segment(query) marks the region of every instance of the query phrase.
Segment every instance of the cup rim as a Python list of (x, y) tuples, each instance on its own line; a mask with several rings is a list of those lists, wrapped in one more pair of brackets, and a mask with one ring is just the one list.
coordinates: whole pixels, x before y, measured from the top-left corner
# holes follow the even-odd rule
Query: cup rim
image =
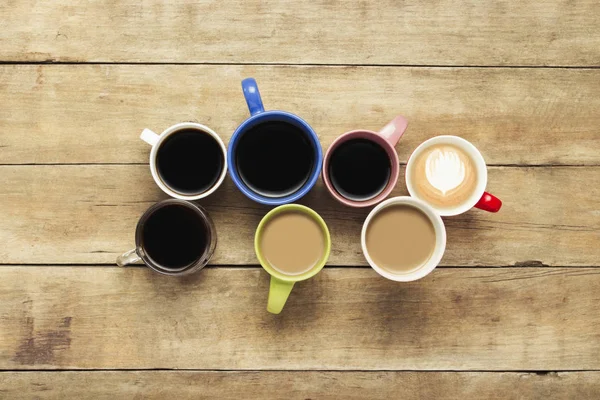
[[(149, 162), (152, 176), (156, 183), (165, 193), (174, 198), (184, 200), (198, 200), (207, 197), (218, 189), (223, 182), (227, 174), (228, 169), (227, 152), (224, 142), (216, 132), (207, 126), (193, 122), (182, 122), (173, 125), (164, 130), (159, 136), (158, 140), (152, 147), (150, 154), (150, 160)], [(218, 179), (213, 186), (201, 193), (188, 195), (180, 193), (170, 188), (161, 178), (156, 166), (156, 161), (159, 148), (166, 138), (185, 129), (192, 129), (210, 135), (219, 145), (221, 149), (223, 157), (223, 167)]]
[[(399, 157), (395, 149), (391, 144), (375, 131), (363, 129), (358, 129), (346, 132), (337, 137), (331, 144), (326, 151), (324, 157), (322, 171), (323, 180), (328, 191), (336, 200), (345, 205), (359, 208), (372, 206), (384, 200), (394, 190), (400, 174), (399, 163)], [(392, 171), (388, 183), (381, 193), (370, 199), (362, 201), (357, 201), (346, 198), (334, 188), (327, 171), (330, 159), (334, 151), (338, 146), (346, 141), (351, 140), (351, 136), (357, 136), (359, 135), (365, 135), (367, 140), (374, 142), (382, 147), (386, 152), (391, 165), (390, 166)]]
[[(440, 216), (453, 216), (461, 214), (469, 210), (474, 207), (484, 194), (487, 183), (487, 167), (484, 159), (481, 153), (472, 143), (461, 137), (450, 135), (440, 135), (428, 139), (420, 144), (410, 155), (407, 164), (405, 172), (405, 180), (408, 191), (410, 195), (426, 203), (436, 211)], [(448, 208), (441, 208), (434, 205), (419, 196), (410, 178), (414, 167), (414, 162), (418, 155), (428, 148), (437, 144), (447, 144), (456, 146), (467, 153), (474, 162), (478, 177), (476, 188), (468, 199), (456, 207)]]
[[(361, 232), (361, 245), (364, 256), (370, 266), (378, 273), (382, 276), (388, 279), (401, 282), (407, 282), (421, 279), (433, 271), (437, 266), (441, 260), (445, 251), (447, 237), (444, 223), (439, 214), (430, 206), (426, 203), (413, 197), (407, 196), (398, 196), (387, 199), (375, 207), (368, 215), (363, 224)], [(427, 216), (433, 225), (436, 237), (436, 243), (434, 251), (426, 263), (414, 271), (403, 274), (395, 274), (380, 267), (370, 257), (366, 243), (366, 235), (368, 227), (372, 219), (381, 211), (386, 208), (398, 204), (402, 204), (411, 206), (417, 208)]]
[[(284, 204), (292, 203), (307, 194), (314, 186), (319, 177), (322, 168), (323, 156), (321, 145), (317, 135), (310, 125), (297, 115), (285, 111), (277, 110), (271, 110), (258, 113), (251, 116), (242, 122), (233, 133), (228, 145), (227, 152), (227, 162), (229, 166), (229, 173), (235, 185), (245, 196), (258, 203), (266, 205), (277, 206)], [(282, 197), (268, 197), (260, 195), (245, 185), (238, 173), (234, 155), (238, 141), (243, 133), (257, 124), (269, 121), (280, 121), (298, 124), (311, 140), (315, 153), (315, 163), (308, 179), (300, 188), (293, 193)]]
[[(255, 233), (254, 244), (255, 252), (259, 262), (263, 269), (272, 276), (280, 280), (287, 282), (296, 282), (308, 279), (320, 272), (325, 265), (329, 257), (331, 249), (331, 239), (328, 227), (324, 220), (317, 212), (306, 206), (298, 204), (285, 204), (277, 207), (271, 210), (262, 218), (257, 227)], [(315, 266), (305, 273), (297, 275), (286, 275), (273, 268), (264, 258), (260, 249), (260, 242), (265, 224), (269, 222), (271, 219), (280, 214), (288, 211), (298, 211), (308, 215), (317, 222), (321, 229), (325, 238), (325, 249), (322, 258)]]
[[(183, 275), (196, 271), (205, 259), (210, 258), (211, 244), (216, 238), (216, 234), (214, 231), (214, 226), (210, 217), (204, 208), (194, 203), (185, 200), (177, 199), (166, 199), (153, 204), (145, 211), (139, 219), (136, 226), (135, 236), (136, 252), (146, 266), (159, 273), (172, 276)], [(195, 213), (199, 215), (205, 227), (207, 236), (207, 245), (197, 260), (185, 266), (177, 268), (169, 268), (161, 266), (148, 255), (144, 247), (142, 238), (143, 232), (143, 227), (146, 222), (155, 211), (168, 205), (180, 205), (192, 209)]]

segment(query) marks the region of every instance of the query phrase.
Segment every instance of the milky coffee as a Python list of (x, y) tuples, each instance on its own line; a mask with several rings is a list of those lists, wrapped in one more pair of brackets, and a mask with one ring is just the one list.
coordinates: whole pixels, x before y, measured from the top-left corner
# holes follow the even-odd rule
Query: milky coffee
[(312, 269), (324, 256), (326, 248), (326, 239), (322, 228), (315, 220), (305, 213), (297, 211), (284, 211), (271, 218), (264, 227), (260, 241), (260, 250), (266, 261), (276, 270), (286, 275), (300, 275)]
[(457, 207), (466, 202), (473, 194), (476, 189), (478, 180), (475, 162), (463, 149), (453, 145), (441, 144), (431, 146), (418, 153), (414, 161), (412, 174), (410, 178), (417, 197), (440, 209)]
[(434, 227), (428, 216), (418, 208), (404, 204), (396, 204), (384, 208), (374, 216), (367, 227), (366, 236), (366, 247), (368, 254), (374, 263), (383, 269), (394, 274), (403, 274), (413, 272), (426, 263), (434, 252), (436, 245), (436, 237)]

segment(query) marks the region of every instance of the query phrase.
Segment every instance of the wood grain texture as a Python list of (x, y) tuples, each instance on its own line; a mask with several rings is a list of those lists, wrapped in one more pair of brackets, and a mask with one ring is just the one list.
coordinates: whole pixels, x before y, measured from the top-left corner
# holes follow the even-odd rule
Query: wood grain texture
[[(2, 225), (0, 232), (0, 263), (77, 264), (114, 263), (117, 255), (134, 247), (134, 232), (138, 217), (153, 203), (167, 197), (156, 186), (146, 165), (42, 165), (38, 166), (0, 166), (0, 218)], [(600, 258), (600, 214), (598, 208), (600, 193), (600, 167), (570, 167), (534, 168), (490, 167), (488, 189), (504, 201), (503, 209), (496, 215), (474, 209), (458, 217), (445, 218), (449, 242), (441, 265), (462, 266), (548, 265), (553, 266), (598, 266)], [(257, 264), (253, 246), (253, 238), (256, 227), (269, 208), (252, 202), (240, 193), (228, 178), (218, 192), (199, 202), (207, 208), (217, 227), (218, 244), (212, 264)], [(301, 202), (318, 211), (328, 224), (332, 237), (332, 250), (328, 265), (366, 265), (360, 246), (360, 229), (369, 210), (349, 209), (334, 201), (320, 182)], [(406, 195), (405, 182), (401, 179), (392, 195)]]
[(462, 399), (477, 400), (563, 399), (596, 400), (600, 391), (600, 372), (567, 372), (543, 374), (529, 373), (418, 372), (249, 372), (136, 371), (124, 372), (96, 371), (98, 372), (11, 372), (0, 373), (0, 394), (14, 400), (28, 399), (81, 399), (112, 400), (116, 398), (137, 398), (162, 400), (168, 398), (186, 399), (263, 400), (315, 399), (324, 400), (342, 399), (355, 400), (396, 399), (401, 392), (401, 398), (407, 400), (421, 400), (425, 399), (448, 400)]
[(600, 165), (600, 145), (600, 69), (397, 68), (359, 67), (328, 67), (157, 65), (1, 65), (0, 74), (0, 164), (43, 163), (140, 163), (148, 161), (149, 147), (138, 138), (142, 129), (148, 127), (159, 132), (180, 121), (197, 121), (208, 125), (221, 135), (227, 143), (233, 131), (249, 115), (239, 82), (250, 75), (257, 78), (267, 109), (283, 109), (296, 113), (308, 121), (319, 135), (324, 149), (343, 132), (358, 128), (378, 130), (397, 114), (404, 114), (409, 120), (408, 131), (397, 147), (402, 163), (418, 144), (430, 137), (441, 134), (459, 135), (477, 144), (489, 164), (531, 165), (536, 164)]
[(485, 0), (424, 2), (417, 0), (398, 1), (390, 0), (376, 1), (326, 0), (302, 2), (288, 0), (202, 1), (185, 0), (173, 2), (157, 0), (129, 1), (90, 1), (78, 5), (69, 1), (5, 0), (0, 8), (3, 27), (0, 33), (0, 61), (198, 62), (366, 64), (461, 65), (527, 65), (600, 66), (600, 34), (600, 4), (594, 0), (547, 0), (531, 2)]
[(600, 270), (592, 268), (439, 269), (424, 279), (404, 284), (383, 279), (370, 269), (329, 268), (311, 280), (297, 283), (282, 314), (275, 316), (266, 311), (268, 276), (261, 268), (207, 268), (185, 279), (161, 276), (145, 268), (55, 267), (12, 267), (4, 266), (0, 283), (0, 369), (107, 369), (174, 368), (178, 369), (395, 370), (558, 370), (600, 369), (600, 324), (596, 318), (600, 292)]

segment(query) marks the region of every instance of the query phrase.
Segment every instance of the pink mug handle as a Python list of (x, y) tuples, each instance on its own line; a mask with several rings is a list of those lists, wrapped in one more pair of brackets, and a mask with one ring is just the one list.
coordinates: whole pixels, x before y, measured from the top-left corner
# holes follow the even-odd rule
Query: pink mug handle
[(501, 200), (490, 193), (485, 192), (480, 199), (475, 205), (474, 207), (486, 211), (494, 213), (499, 211), (502, 205)]
[(396, 145), (404, 133), (407, 127), (408, 123), (406, 119), (402, 116), (397, 116), (383, 128), (377, 133), (381, 136), (393, 147)]

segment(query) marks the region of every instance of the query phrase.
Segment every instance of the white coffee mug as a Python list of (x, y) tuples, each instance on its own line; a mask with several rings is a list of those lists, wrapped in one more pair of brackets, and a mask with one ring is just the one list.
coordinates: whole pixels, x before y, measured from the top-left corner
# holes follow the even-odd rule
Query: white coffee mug
[[(391, 280), (403, 282), (413, 281), (424, 277), (434, 270), (441, 260), (445, 250), (446, 244), (446, 232), (444, 224), (440, 216), (434, 209), (424, 202), (415, 198), (407, 196), (400, 196), (388, 199), (376, 206), (368, 215), (363, 225), (361, 235), (361, 244), (363, 253), (370, 266), (378, 273), (384, 277)], [(425, 263), (409, 272), (403, 273), (394, 273), (381, 267), (375, 262), (369, 254), (366, 237), (369, 225), (375, 216), (388, 207), (397, 205), (402, 205), (411, 206), (419, 210), (429, 219), (433, 226), (435, 235), (435, 245), (432, 253)]]
[[(221, 138), (211, 129), (201, 124), (190, 122), (182, 122), (174, 125), (166, 129), (159, 135), (149, 129), (144, 129), (139, 137), (153, 147), (150, 153), (149, 162), (152, 176), (157, 185), (167, 194), (172, 197), (184, 200), (196, 200), (201, 199), (213, 193), (223, 182), (227, 174), (227, 165), (226, 148)], [(198, 134), (206, 134), (211, 136), (216, 141), (220, 148), (223, 156), (223, 160), (222, 169), (218, 178), (214, 184), (209, 188), (201, 193), (189, 194), (180, 193), (172, 188), (162, 180), (157, 169), (157, 155), (162, 143), (169, 137), (185, 130), (193, 130), (198, 132)]]
[[(485, 192), (487, 181), (487, 167), (483, 157), (477, 148), (472, 144), (466, 140), (460, 137), (448, 135), (444, 135), (431, 138), (422, 143), (413, 151), (408, 160), (405, 173), (405, 179), (407, 188), (411, 196), (424, 201), (434, 208), (439, 215), (444, 216), (452, 216), (464, 213), (474, 207), (490, 212), (497, 212), (501, 208), (502, 202), (496, 197), (489, 193)], [(469, 198), (455, 207), (441, 208), (434, 205), (421, 198), (411, 179), (415, 165), (415, 161), (421, 153), (432, 146), (437, 145), (449, 145), (457, 147), (466, 153), (472, 160), (477, 173), (477, 180), (475, 189)]]

